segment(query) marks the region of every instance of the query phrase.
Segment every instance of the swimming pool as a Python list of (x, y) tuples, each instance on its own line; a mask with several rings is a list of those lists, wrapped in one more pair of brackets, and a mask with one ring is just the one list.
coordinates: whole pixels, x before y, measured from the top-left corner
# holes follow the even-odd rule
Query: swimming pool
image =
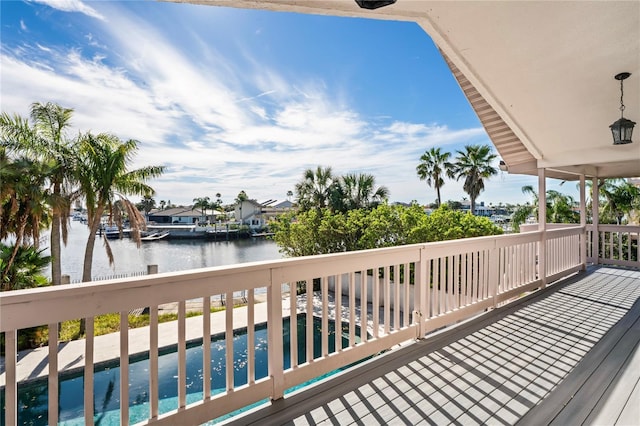
[[(94, 375), (94, 423), (98, 425), (119, 425), (119, 367), (117, 362), (97, 366)], [(45, 378), (23, 384), (18, 384), (18, 424), (33, 425), (47, 425), (48, 382)], [(129, 374), (129, 422), (134, 423), (146, 420), (149, 414), (149, 360), (144, 356), (130, 357)], [(59, 423), (66, 425), (84, 425), (83, 410), (83, 376), (81, 372), (60, 375), (59, 384)], [(159, 405), (161, 414), (178, 408), (178, 356), (174, 348), (160, 352), (158, 359)], [(186, 351), (186, 363), (187, 403), (195, 402), (203, 398), (202, 359), (203, 346), (202, 341), (189, 344)], [(223, 392), (225, 387), (225, 371), (226, 363), (224, 334), (211, 337), (211, 386), (212, 394)], [(247, 335), (245, 329), (234, 332), (233, 345), (235, 354), (234, 361), (234, 385), (239, 386), (247, 383)], [(255, 380), (266, 377), (268, 373), (267, 328), (265, 323), (255, 327)], [(297, 317), (299, 363), (306, 362), (306, 315), (302, 314)], [(284, 367), (290, 368), (290, 330), (289, 317), (283, 320), (284, 345)], [(319, 331), (314, 333), (313, 358), (321, 356), (321, 335)], [(335, 323), (329, 320), (329, 352), (335, 352)], [(348, 347), (349, 324), (342, 323), (342, 347)], [(1, 418), (4, 419), (4, 388), (0, 393)], [(321, 319), (314, 317), (314, 330), (321, 330)], [(358, 327), (356, 335), (361, 335)]]

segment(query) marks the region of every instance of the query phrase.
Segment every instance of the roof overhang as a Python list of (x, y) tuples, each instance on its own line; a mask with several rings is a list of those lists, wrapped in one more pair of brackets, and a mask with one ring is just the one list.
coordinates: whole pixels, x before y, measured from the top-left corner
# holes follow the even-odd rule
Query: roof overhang
[(619, 118), (620, 87), (614, 76), (621, 72), (633, 73), (625, 82), (625, 117), (640, 124), (640, 1), (421, 1), (399, 0), (393, 5), (374, 10), (360, 9), (353, 0), (175, 0), (173, 1), (235, 7), (416, 22), (429, 34), (440, 50), (511, 174), (536, 174), (539, 168), (547, 168), (547, 176), (573, 180), (581, 174), (591, 177), (640, 177), (640, 129), (636, 129), (632, 144), (613, 146), (609, 125)]

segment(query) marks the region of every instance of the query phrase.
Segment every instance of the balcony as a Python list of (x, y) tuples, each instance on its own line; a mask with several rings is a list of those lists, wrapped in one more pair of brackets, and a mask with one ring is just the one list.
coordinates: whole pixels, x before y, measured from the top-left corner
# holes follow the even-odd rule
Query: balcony
[[(48, 378), (48, 424), (59, 423), (58, 390), (61, 375), (73, 370), (84, 372), (84, 423), (94, 423), (94, 367), (114, 352), (120, 366), (119, 401), (129, 401), (129, 355), (148, 353), (148, 414), (140, 424), (201, 424), (260, 401), (272, 400), (233, 421), (241, 425), (269, 417), (275, 423), (351, 422), (368, 419), (376, 423), (430, 421), (439, 424), (453, 422), (539, 423), (538, 419), (555, 420), (582, 418), (589, 422), (629, 415), (624, 402), (637, 401), (638, 363), (640, 277), (637, 244), (640, 227), (599, 226), (597, 233), (584, 226), (301, 258), (22, 291), (0, 294), (0, 331), (6, 333), (6, 356), (0, 384), (5, 384), (5, 425), (16, 424), (18, 415), (17, 385), (34, 374), (22, 353), (18, 362), (16, 339), (18, 330), (44, 324), (55, 330), (63, 320), (87, 318), (87, 338), (63, 345), (51, 339), (49, 346), (29, 355), (40, 356), (39, 371)], [(205, 342), (220, 330), (225, 336), (224, 389), (211, 391), (210, 346), (202, 345), (202, 394), (197, 402), (190, 400), (186, 372), (187, 343), (204, 336)], [(321, 318), (321, 351), (313, 360), (299, 360), (295, 348), (289, 353), (290, 367), (283, 363), (283, 318), (300, 316)], [(266, 323), (268, 347), (268, 376), (256, 377), (255, 346), (246, 345), (246, 384), (236, 385), (232, 366), (239, 360), (234, 352), (233, 330), (246, 327), (248, 342), (253, 341), (258, 324)], [(158, 356), (170, 344), (177, 348), (177, 408), (166, 412), (160, 409)], [(121, 330), (128, 330), (128, 311), (148, 306), (152, 325), (107, 338), (93, 335), (93, 317), (104, 313), (121, 312)], [(199, 303), (206, 307), (221, 296), (233, 301), (234, 294), (243, 294), (247, 302), (244, 307), (187, 318), (187, 304)], [(369, 357), (373, 358), (311, 386), (285, 395), (286, 390)], [(178, 304), (178, 320), (171, 324), (158, 324), (158, 306), (169, 303)], [(304, 337), (292, 326), (289, 337), (293, 349), (300, 343), (312, 354), (311, 332)], [(329, 352), (329, 320), (344, 332), (334, 334), (336, 352)], [(120, 404), (120, 424), (130, 424), (130, 404)], [(588, 266), (598, 252), (599, 263), (618, 264), (636, 269)]]

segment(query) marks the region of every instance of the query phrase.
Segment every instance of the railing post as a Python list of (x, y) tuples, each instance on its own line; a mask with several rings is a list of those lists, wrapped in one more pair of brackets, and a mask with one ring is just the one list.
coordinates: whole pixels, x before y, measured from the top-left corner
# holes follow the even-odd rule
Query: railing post
[[(272, 379), (273, 385), (271, 399), (274, 400), (281, 399), (284, 395), (284, 369), (283, 336), (282, 300), (281, 289), (282, 285), (280, 280), (275, 277), (273, 268), (270, 274), (270, 282), (267, 288), (267, 308), (268, 312), (267, 316), (268, 332), (268, 355), (269, 375)], [(295, 327), (294, 319), (290, 319), (290, 327)], [(254, 325), (248, 324), (250, 327)]]
[(541, 167), (538, 171), (538, 229), (541, 233), (539, 246), (538, 267), (538, 273), (541, 280), (541, 288), (545, 288), (547, 283), (546, 258), (546, 248), (547, 244), (546, 231), (546, 184), (545, 169)]
[(582, 227), (582, 231), (579, 238), (580, 249), (580, 253), (581, 269), (586, 271), (587, 257), (587, 245), (586, 214), (585, 176), (586, 175), (580, 173), (580, 180), (579, 184), (580, 190), (580, 226)]
[(594, 177), (592, 181), (592, 225), (593, 223), (592, 232), (592, 254), (593, 262), (596, 266), (599, 262), (600, 255), (599, 238), (599, 187), (598, 178)]

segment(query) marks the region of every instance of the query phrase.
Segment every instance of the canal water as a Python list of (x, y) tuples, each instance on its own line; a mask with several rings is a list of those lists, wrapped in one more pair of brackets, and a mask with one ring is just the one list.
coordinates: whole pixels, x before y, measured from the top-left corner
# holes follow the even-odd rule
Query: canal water
[[(275, 242), (263, 237), (258, 238), (238, 239), (227, 241), (215, 241), (200, 239), (163, 240), (144, 242), (138, 248), (133, 240), (128, 238), (109, 240), (115, 263), (110, 267), (102, 238), (96, 238), (93, 260), (92, 273), (94, 278), (108, 277), (118, 275), (138, 274), (147, 270), (147, 265), (157, 265), (159, 273), (257, 261), (274, 260), (283, 258)], [(84, 253), (89, 233), (87, 225), (73, 220), (69, 226), (68, 243), (61, 249), (62, 273), (70, 276), (72, 282), (81, 282)], [(47, 237), (45, 245), (50, 245)], [(48, 246), (45, 253), (49, 254)]]

